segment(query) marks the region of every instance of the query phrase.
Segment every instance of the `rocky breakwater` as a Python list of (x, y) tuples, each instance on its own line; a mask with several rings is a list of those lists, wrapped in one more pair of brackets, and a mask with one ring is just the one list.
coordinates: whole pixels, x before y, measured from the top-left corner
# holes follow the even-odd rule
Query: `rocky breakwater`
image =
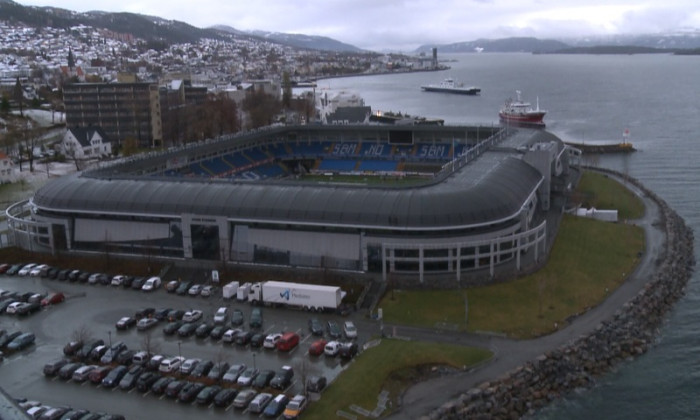
[(517, 419), (534, 413), (552, 401), (574, 390), (592, 386), (597, 376), (607, 373), (617, 364), (645, 353), (654, 342), (654, 338), (667, 313), (684, 292), (695, 265), (693, 253), (693, 234), (682, 219), (665, 202), (634, 179), (627, 178), (658, 204), (666, 236), (665, 252), (656, 272), (637, 295), (616, 312), (612, 318), (602, 323), (590, 333), (549, 352), (495, 380), (484, 383), (466, 392), (427, 415), (422, 419)]

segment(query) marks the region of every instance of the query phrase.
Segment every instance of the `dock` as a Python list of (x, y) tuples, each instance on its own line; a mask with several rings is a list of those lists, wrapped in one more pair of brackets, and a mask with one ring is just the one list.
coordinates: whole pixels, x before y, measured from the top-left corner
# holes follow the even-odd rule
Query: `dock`
[(581, 143), (565, 142), (568, 146), (574, 147), (582, 151), (583, 154), (599, 154), (622, 153), (629, 153), (637, 151), (630, 142), (609, 143)]

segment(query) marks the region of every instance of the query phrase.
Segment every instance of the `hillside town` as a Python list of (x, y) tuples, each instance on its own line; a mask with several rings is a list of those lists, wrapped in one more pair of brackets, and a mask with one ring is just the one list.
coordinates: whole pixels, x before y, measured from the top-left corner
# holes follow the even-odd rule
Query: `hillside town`
[[(338, 97), (317, 97), (307, 89), (291, 89), (296, 86), (313, 88), (319, 78), (351, 75), (434, 70), (438, 65), (436, 56), (412, 56), (381, 54), (370, 52), (357, 53), (301, 49), (255, 37), (233, 36), (227, 39), (201, 39), (195, 43), (171, 43), (140, 39), (129, 33), (119, 33), (82, 24), (68, 28), (36, 27), (13, 22), (0, 21), (0, 37), (3, 41), (0, 57), (0, 93), (2, 97), (0, 123), (1, 143), (5, 162), (13, 161), (19, 169), (25, 159), (33, 169), (32, 160), (56, 151), (69, 159), (104, 158), (156, 147), (179, 145), (192, 141), (200, 141), (217, 135), (255, 128), (275, 122), (298, 123), (334, 123), (332, 115), (338, 107), (356, 108), (356, 122), (366, 121), (368, 109), (360, 98), (345, 94)], [(62, 139), (54, 139), (53, 147), (38, 138), (42, 129), (31, 119), (24, 120), (24, 109), (42, 109), (52, 113), (52, 124), (64, 127)], [(71, 130), (84, 130), (93, 126), (101, 128), (99, 139), (77, 139)], [(141, 106), (140, 119), (127, 125), (117, 116)], [(132, 99), (128, 102), (105, 101), (103, 92), (116, 90)], [(92, 144), (97, 141), (114, 145), (100, 147), (103, 153), (90, 155)], [(4, 169), (2, 178), (5, 183), (13, 179), (9, 169)], [(337, 120), (348, 123), (346, 112)], [(213, 123), (214, 115), (226, 124)], [(159, 115), (159, 122), (153, 123), (153, 115)], [(75, 147), (82, 142), (84, 151)], [(104, 118), (105, 113), (112, 115), (110, 120)]]

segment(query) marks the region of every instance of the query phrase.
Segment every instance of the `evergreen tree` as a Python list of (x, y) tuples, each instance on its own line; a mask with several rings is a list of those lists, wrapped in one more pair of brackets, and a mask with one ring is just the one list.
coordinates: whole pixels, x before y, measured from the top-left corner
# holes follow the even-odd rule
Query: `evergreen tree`
[(23, 89), (19, 79), (19, 77), (17, 77), (16, 82), (13, 93), (13, 96), (15, 100), (18, 104), (20, 112), (20, 117), (24, 117), (23, 113), (24, 95)]
[(285, 109), (289, 109), (291, 104), (292, 92), (292, 87), (289, 73), (286, 70), (283, 74), (283, 79), (282, 84), (283, 86), (282, 103)]
[(68, 60), (68, 66), (70, 70), (73, 70), (75, 66), (75, 62), (71, 47), (70, 49), (69, 47)]

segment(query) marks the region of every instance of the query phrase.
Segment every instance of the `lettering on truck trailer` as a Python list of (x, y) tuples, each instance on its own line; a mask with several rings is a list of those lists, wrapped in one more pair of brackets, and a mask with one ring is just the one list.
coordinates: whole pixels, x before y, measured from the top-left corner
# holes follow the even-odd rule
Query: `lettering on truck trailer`
[(294, 290), (288, 289), (286, 289), (282, 292), (280, 292), (280, 297), (285, 300), (289, 301), (292, 297), (296, 299), (310, 300), (312, 296), (305, 294), (301, 294)]

